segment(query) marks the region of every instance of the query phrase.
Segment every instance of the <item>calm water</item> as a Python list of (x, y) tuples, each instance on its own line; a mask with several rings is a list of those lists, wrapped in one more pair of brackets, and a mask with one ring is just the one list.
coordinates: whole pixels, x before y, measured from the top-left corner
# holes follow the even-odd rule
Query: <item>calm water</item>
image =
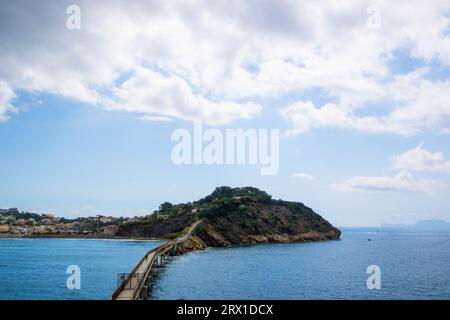
[[(153, 298), (162, 299), (382, 299), (450, 299), (450, 241), (447, 234), (417, 234), (381, 233), (377, 236), (367, 230), (344, 230), (341, 241), (313, 243), (280, 244), (241, 246), (219, 249), (214, 248), (173, 258), (166, 268), (162, 269), (154, 286)], [(0, 299), (108, 299), (116, 285), (117, 273), (130, 271), (144, 253), (159, 243), (155, 242), (84, 240), (4, 240), (0, 241)], [(72, 264), (80, 265), (82, 274), (82, 289), (70, 291), (66, 287), (66, 267)], [(368, 290), (366, 286), (366, 267), (373, 264), (379, 265), (382, 273), (381, 290)]]
[[(154, 298), (163, 299), (231, 299), (235, 298), (244, 299), (450, 299), (450, 242), (448, 234), (404, 234), (382, 233), (377, 236), (368, 231), (344, 230), (341, 241), (313, 243), (278, 244), (231, 247), (223, 249), (209, 249), (205, 252), (195, 252), (174, 259), (169, 266), (162, 272), (154, 290)], [(381, 290), (368, 290), (366, 268), (374, 263), (381, 268)]]
[[(137, 263), (147, 251), (161, 243), (154, 241), (85, 240), (75, 239), (66, 240), (59, 239), (0, 239), (0, 299), (109, 299), (117, 284), (117, 274), (123, 272), (129, 272)], [(81, 270), (81, 290), (67, 290), (66, 281), (69, 275), (65, 271), (69, 265), (78, 265)]]

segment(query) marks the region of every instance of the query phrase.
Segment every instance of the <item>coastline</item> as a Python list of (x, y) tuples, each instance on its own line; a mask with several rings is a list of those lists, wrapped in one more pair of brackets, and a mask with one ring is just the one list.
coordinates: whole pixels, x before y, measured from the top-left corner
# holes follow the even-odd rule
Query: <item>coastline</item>
[(0, 234), (0, 239), (85, 239), (90, 240), (88, 239), (97, 240), (122, 240), (145, 241), (151, 240), (156, 241), (166, 241), (166, 239), (157, 238), (139, 237), (122, 237), (111, 235), (81, 235), (79, 234), (71, 235), (27, 235), (9, 234)]
[[(0, 240), (5, 239), (54, 239), (69, 240), (73, 239), (86, 240), (100, 240), (145, 241), (169, 241), (172, 239), (137, 237), (124, 237), (109, 235), (36, 235), (28, 235), (6, 234), (0, 234)], [(220, 245), (206, 245), (198, 243), (198, 239), (194, 239), (194, 245), (192, 245), (193, 238), (192, 236), (185, 239), (185, 242), (192, 244), (189, 246), (184, 245), (180, 246), (178, 250), (180, 254), (185, 254), (192, 251), (205, 250), (209, 248), (224, 248), (240, 246), (246, 246), (270, 244), (283, 244), (306, 243), (318, 242), (339, 241), (342, 239), (328, 239), (306, 240), (295, 240), (275, 241), (271, 240), (265, 241), (245, 242), (232, 244)]]

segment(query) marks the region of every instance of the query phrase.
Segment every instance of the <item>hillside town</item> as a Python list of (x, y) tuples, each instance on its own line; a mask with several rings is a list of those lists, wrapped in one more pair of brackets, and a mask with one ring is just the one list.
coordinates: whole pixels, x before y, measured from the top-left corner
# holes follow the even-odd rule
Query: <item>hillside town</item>
[(94, 217), (81, 217), (73, 219), (58, 217), (50, 213), (42, 214), (20, 211), (16, 208), (11, 208), (7, 209), (0, 209), (0, 237), (11, 236), (19, 237), (36, 236), (86, 236), (113, 237), (121, 224), (132, 219), (128, 218), (98, 215)]

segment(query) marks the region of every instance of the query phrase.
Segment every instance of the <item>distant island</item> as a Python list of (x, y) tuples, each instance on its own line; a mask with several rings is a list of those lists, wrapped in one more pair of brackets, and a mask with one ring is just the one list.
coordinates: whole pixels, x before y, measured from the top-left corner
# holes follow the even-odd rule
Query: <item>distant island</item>
[(100, 216), (73, 219), (59, 218), (50, 214), (39, 215), (34, 213), (20, 212), (16, 209), (0, 209), (0, 232), (4, 237), (10, 235), (26, 237), (106, 237), (150, 239), (173, 239), (181, 237), (188, 232), (189, 226), (196, 224), (195, 230), (190, 230), (189, 238), (179, 250), (186, 251), (205, 248), (209, 246), (224, 246), (237, 244), (272, 242), (338, 240), (342, 232), (334, 227), (326, 220), (302, 203), (279, 200), (275, 200), (265, 192), (253, 187), (233, 188), (224, 186), (216, 188), (211, 194), (197, 201), (174, 205), (168, 202), (162, 203), (156, 211), (143, 217), (123, 218)]
[(418, 221), (414, 224), (381, 224), (380, 229), (386, 231), (390, 231), (413, 232), (441, 232), (450, 233), (450, 222), (442, 220), (436, 219), (432, 219), (428, 220), (424, 220)]

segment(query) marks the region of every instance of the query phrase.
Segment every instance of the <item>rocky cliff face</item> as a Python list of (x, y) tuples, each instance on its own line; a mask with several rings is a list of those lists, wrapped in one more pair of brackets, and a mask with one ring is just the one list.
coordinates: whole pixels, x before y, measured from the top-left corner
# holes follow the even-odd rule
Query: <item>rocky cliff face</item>
[(188, 239), (177, 246), (177, 254), (181, 255), (188, 252), (196, 250), (203, 250), (207, 248), (208, 247), (207, 245), (202, 239), (197, 236), (194, 235), (188, 238)]
[(318, 214), (301, 203), (278, 200), (274, 200), (266, 193), (255, 188), (239, 188), (219, 187), (212, 194), (196, 202), (174, 206), (166, 203), (156, 212), (144, 219), (122, 225), (118, 232), (118, 236), (174, 238), (183, 235), (189, 225), (202, 218), (202, 222), (195, 228), (192, 234), (178, 249), (180, 253), (212, 246), (224, 246), (238, 244), (269, 242), (311, 241), (336, 240), (340, 238), (341, 232)]
[(196, 235), (204, 241), (209, 246), (223, 246), (235, 244), (270, 242), (310, 241), (331, 240), (335, 240), (339, 239), (341, 232), (320, 216), (308, 208), (301, 204), (291, 203), (290, 206), (286, 206), (281, 202), (276, 202), (265, 204), (255, 204), (251, 206), (243, 212), (217, 217), (211, 217), (204, 219), (203, 223), (199, 225), (196, 231)]

